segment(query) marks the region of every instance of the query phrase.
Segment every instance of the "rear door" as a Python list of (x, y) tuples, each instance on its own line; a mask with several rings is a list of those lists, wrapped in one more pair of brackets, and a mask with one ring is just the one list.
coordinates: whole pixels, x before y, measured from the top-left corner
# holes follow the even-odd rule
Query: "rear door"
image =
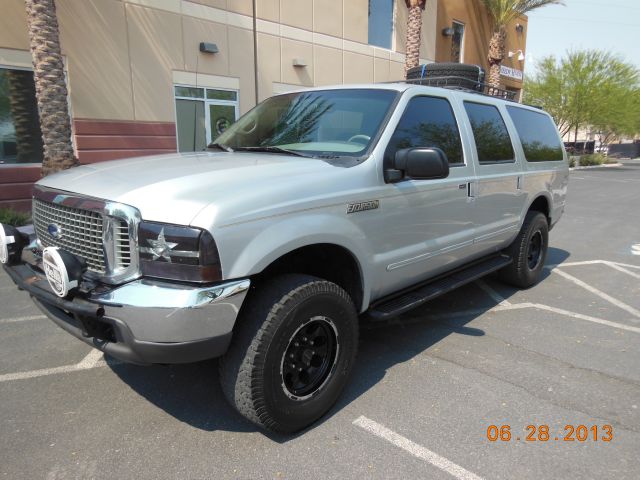
[(528, 197), (522, 188), (522, 169), (521, 160), (516, 157), (513, 141), (504, 119), (505, 113), (501, 105), (468, 98), (463, 101), (463, 108), (467, 115), (472, 141), (475, 145), (472, 154), (477, 165), (477, 179), (471, 190), (471, 195), (475, 201), (474, 223), (475, 229), (475, 253), (488, 252), (502, 247), (512, 239), (519, 227), (521, 213)]

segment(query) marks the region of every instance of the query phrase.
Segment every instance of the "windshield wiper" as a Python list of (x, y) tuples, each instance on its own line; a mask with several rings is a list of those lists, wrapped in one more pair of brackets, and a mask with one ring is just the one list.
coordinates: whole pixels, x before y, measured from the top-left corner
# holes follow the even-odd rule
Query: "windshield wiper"
[(279, 153), (308, 158), (314, 158), (308, 155), (305, 155), (296, 151), (283, 148), (276, 146), (257, 146), (255, 147), (236, 147), (235, 151), (263, 152), (274, 153)]
[(224, 144), (218, 143), (212, 143), (208, 145), (207, 148), (217, 148), (226, 152), (233, 152), (234, 150), (230, 147)]

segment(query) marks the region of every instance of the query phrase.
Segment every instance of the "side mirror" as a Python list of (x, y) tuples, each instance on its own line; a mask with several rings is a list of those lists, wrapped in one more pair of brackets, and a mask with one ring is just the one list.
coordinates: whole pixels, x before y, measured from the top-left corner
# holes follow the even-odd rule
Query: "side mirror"
[(446, 155), (441, 149), (435, 148), (424, 148), (423, 147), (402, 149), (397, 151), (394, 158), (394, 168), (385, 172), (385, 179), (389, 182), (401, 181), (403, 178), (422, 179), (439, 179), (448, 177), (449, 173), (449, 163)]

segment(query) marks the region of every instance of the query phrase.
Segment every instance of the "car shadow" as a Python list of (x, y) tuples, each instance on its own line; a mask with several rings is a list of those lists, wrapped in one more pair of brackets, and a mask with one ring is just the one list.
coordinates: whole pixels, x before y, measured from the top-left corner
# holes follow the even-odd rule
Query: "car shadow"
[[(405, 362), (422, 353), (451, 334), (459, 334), (482, 338), (484, 330), (466, 326), (498, 303), (475, 282), (438, 298), (419, 308), (401, 316), (385, 322), (372, 322), (362, 317), (360, 324), (360, 337), (358, 357), (351, 381), (336, 404), (325, 417), (309, 428), (314, 428), (329, 419), (382, 380), (390, 368), (397, 364)], [(216, 359), (192, 364), (146, 367), (120, 363), (108, 359), (109, 366), (120, 379), (137, 393), (178, 420), (196, 428), (207, 431), (260, 432), (277, 443), (284, 443), (304, 434), (306, 430), (294, 435), (281, 435), (262, 431), (239, 415), (227, 402), (219, 385), (218, 363)], [(497, 282), (490, 276), (487, 280), (505, 300), (517, 293), (517, 289)], [(550, 248), (547, 261), (548, 265), (563, 263), (570, 255), (564, 250)], [(544, 269), (543, 282), (550, 272)]]

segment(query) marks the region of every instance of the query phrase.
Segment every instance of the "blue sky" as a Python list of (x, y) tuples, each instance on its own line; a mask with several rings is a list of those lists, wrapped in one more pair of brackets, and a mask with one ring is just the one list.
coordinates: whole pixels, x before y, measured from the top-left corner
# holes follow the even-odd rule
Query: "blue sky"
[(535, 62), (546, 55), (562, 56), (567, 50), (588, 49), (604, 49), (620, 54), (629, 62), (640, 68), (640, 0), (564, 0), (565, 6), (554, 5), (541, 8), (529, 14), (529, 23), (527, 41), (527, 69), (535, 69)]

